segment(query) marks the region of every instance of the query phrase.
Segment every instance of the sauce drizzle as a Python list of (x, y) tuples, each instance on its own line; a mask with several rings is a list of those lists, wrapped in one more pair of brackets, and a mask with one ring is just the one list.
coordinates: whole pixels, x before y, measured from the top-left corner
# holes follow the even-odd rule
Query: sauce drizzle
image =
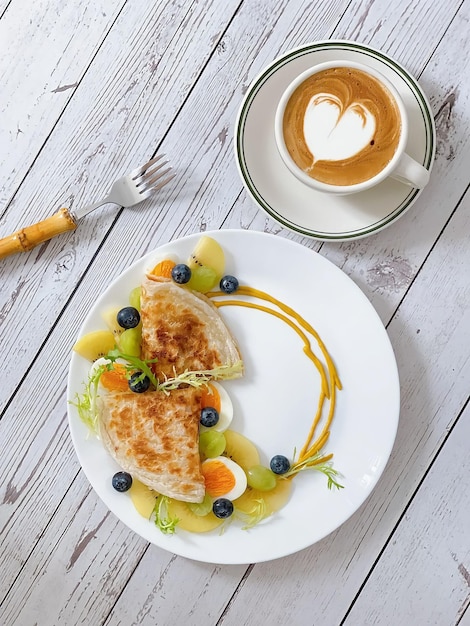
[[(240, 306), (259, 310), (277, 317), (287, 324), (297, 333), (304, 343), (303, 350), (307, 357), (313, 362), (321, 377), (321, 387), (318, 406), (305, 442), (299, 453), (298, 462), (304, 461), (316, 454), (325, 446), (330, 434), (330, 428), (334, 415), (336, 400), (336, 390), (341, 390), (342, 386), (333, 361), (326, 347), (318, 333), (302, 316), (289, 306), (265, 292), (248, 286), (240, 286), (232, 295), (241, 295), (259, 299), (274, 305), (281, 311), (250, 301), (234, 299), (226, 300), (214, 300), (213, 304), (217, 307), (230, 306)], [(306, 332), (310, 334), (316, 341), (326, 362), (327, 373), (323, 364), (313, 351)], [(325, 422), (318, 436), (314, 439), (315, 433), (323, 416), (326, 400), (330, 404)], [(230, 295), (221, 291), (205, 293), (211, 298)], [(332, 453), (318, 459), (313, 464), (322, 463), (332, 458)]]

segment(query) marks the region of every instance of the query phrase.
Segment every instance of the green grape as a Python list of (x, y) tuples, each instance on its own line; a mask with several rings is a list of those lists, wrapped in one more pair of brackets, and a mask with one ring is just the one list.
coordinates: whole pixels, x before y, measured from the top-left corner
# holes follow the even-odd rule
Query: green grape
[(141, 325), (140, 323), (137, 327), (124, 330), (119, 338), (119, 347), (122, 352), (129, 355), (134, 356), (140, 357), (141, 347), (141, 336), (142, 332)]
[(275, 474), (268, 468), (261, 465), (256, 465), (251, 467), (247, 471), (247, 481), (249, 486), (260, 491), (270, 491), (276, 486), (277, 482)]
[(134, 307), (139, 311), (141, 310), (141, 306), (140, 302), (141, 296), (141, 288), (142, 287), (138, 286), (131, 291), (129, 295), (129, 301), (130, 305)]
[(221, 455), (224, 450), (225, 450), (226, 444), (225, 436), (220, 431), (209, 430), (200, 434), (199, 441), (199, 449), (201, 454), (207, 458), (214, 458)]
[(217, 284), (217, 274), (213, 268), (204, 266), (196, 266), (191, 268), (191, 277), (187, 285), (191, 289), (204, 293), (209, 291)]
[(188, 506), (193, 513), (198, 516), (204, 516), (208, 514), (212, 511), (213, 500), (209, 494), (206, 494), (202, 503), (188, 503)]

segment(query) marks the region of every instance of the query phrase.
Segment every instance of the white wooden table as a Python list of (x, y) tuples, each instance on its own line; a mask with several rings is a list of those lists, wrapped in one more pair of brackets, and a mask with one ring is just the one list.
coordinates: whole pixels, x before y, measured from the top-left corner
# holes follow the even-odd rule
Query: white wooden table
[[(0, 0), (0, 237), (46, 217), (62, 206), (80, 206), (99, 198), (113, 180), (158, 151), (166, 153), (178, 174), (172, 183), (138, 209), (106, 208), (87, 216), (76, 231), (0, 262), (0, 351), (3, 363), (0, 408), (0, 622), (1, 626), (225, 624), (360, 625), (380, 624), (429, 625), (470, 625), (470, 359), (470, 195), (470, 0), (277, 0), (212, 0), (172, 1), (108, 0), (61, 2), (57, 0)], [(343, 526), (320, 542), (293, 556), (258, 565), (214, 566), (180, 558), (147, 543), (124, 526), (99, 500), (80, 469), (67, 427), (66, 383), (71, 347), (86, 313), (107, 284), (144, 253), (179, 236), (204, 230), (238, 227), (274, 233), (303, 243), (341, 267), (366, 293), (386, 326), (397, 357), (402, 393), (400, 424), (392, 456), (376, 490)], [(415, 75), (431, 101), (439, 141), (431, 182), (408, 213), (384, 231), (353, 243), (322, 243), (283, 230), (256, 207), (243, 188), (234, 162), (233, 135), (236, 113), (251, 80), (278, 55), (303, 43), (329, 38), (359, 41), (385, 51)]]

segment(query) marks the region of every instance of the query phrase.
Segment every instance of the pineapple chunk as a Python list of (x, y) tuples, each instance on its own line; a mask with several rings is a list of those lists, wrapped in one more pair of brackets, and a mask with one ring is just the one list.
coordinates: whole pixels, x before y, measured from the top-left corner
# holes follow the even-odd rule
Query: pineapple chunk
[(292, 485), (290, 480), (286, 479), (279, 479), (275, 487), (270, 491), (260, 491), (249, 487), (244, 494), (234, 501), (234, 506), (239, 510), (247, 514), (252, 514), (260, 501), (264, 502), (266, 517), (279, 510), (286, 504), (289, 499)]
[(231, 430), (226, 430), (224, 433), (226, 444), (224, 455), (230, 458), (246, 471), (252, 467), (260, 464), (260, 459), (258, 451), (255, 445), (248, 439), (238, 432)]
[(172, 518), (178, 518), (178, 528), (192, 532), (199, 533), (211, 531), (219, 526), (223, 523), (223, 520), (216, 517), (211, 510), (206, 516), (199, 516), (193, 512), (192, 512), (187, 503), (171, 499), (168, 502), (168, 515)]

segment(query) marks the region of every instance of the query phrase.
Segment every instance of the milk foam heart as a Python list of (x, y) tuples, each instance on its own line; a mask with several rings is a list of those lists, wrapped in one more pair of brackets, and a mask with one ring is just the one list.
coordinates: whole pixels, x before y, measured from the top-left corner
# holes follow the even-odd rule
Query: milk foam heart
[(304, 75), (289, 87), (287, 101), (282, 101), (278, 110), (276, 133), (281, 154), (286, 150), (286, 162), (289, 168), (300, 168), (302, 176), (306, 175), (319, 183), (343, 187), (364, 183), (381, 173), (394, 157), (402, 136), (401, 110), (393, 94), (379, 78), (351, 65), (347, 66), (325, 63), (325, 67)]
[(313, 157), (314, 162), (320, 160), (337, 161), (350, 158), (357, 154), (367, 146), (373, 138), (376, 127), (376, 120), (372, 113), (361, 103), (352, 103), (345, 110), (341, 101), (338, 97), (325, 93), (320, 93), (311, 98), (305, 112), (303, 128), (305, 141)]

